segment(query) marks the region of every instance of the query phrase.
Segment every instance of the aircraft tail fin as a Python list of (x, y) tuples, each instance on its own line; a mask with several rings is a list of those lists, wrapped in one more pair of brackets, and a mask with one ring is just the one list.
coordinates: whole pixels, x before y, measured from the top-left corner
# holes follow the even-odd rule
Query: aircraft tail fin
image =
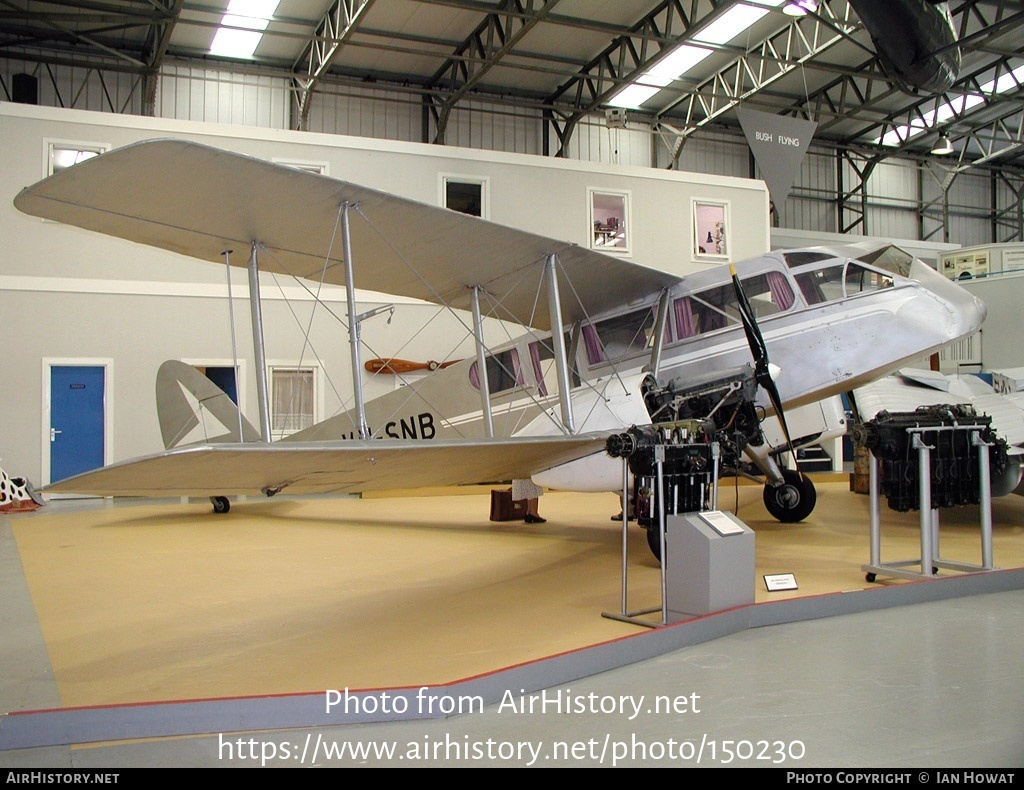
[(167, 360), (158, 370), (156, 385), (157, 411), (165, 449), (196, 442), (209, 443), (260, 441), (260, 434), (240, 412), (237, 406), (226, 393), (196, 368), (178, 360)]

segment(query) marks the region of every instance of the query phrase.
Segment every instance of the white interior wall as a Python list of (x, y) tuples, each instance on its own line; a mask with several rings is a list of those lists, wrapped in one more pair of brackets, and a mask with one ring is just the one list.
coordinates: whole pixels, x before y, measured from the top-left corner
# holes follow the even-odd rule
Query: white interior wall
[(155, 114), (163, 118), (249, 126), (271, 129), (288, 129), (290, 121), (288, 79), (181, 66), (168, 66), (161, 71), (156, 98)]
[(1024, 272), (1014, 272), (960, 282), (963, 286), (985, 302), (988, 309), (988, 315), (982, 329), (981, 355), (983, 371), (1024, 367), (1024, 354), (1020, 340), (1024, 333)]
[[(651, 139), (649, 127), (632, 124), (625, 127), (609, 127), (601, 118), (579, 122), (567, 146), (568, 158), (584, 161), (647, 167), (652, 167)], [(556, 146), (557, 142), (552, 134), (552, 146)]]
[(331, 92), (329, 89), (317, 96), (310, 106), (306, 129), (311, 132), (373, 137), (414, 142), (421, 140), (421, 109), (415, 95), (400, 95), (396, 97), (394, 93), (371, 89), (347, 91), (343, 94)]
[[(0, 103), (0, 236), (6, 241), (0, 259), (0, 304), (3, 345), (10, 350), (0, 363), (0, 452), (6, 470), (44, 482), (41, 360), (50, 357), (112, 358), (115, 362), (110, 394), (115, 405), (112, 461), (161, 450), (152, 389), (157, 368), (164, 359), (231, 359), (224, 267), (23, 215), (11, 203), (19, 190), (45, 176), (48, 140), (117, 147), (155, 137), (183, 137), (275, 161), (326, 163), (329, 174), (437, 205), (441, 173), (487, 178), (491, 220), (580, 244), (590, 243), (588, 188), (628, 192), (634, 235), (632, 259), (681, 274), (707, 265), (694, 260), (691, 250), (693, 199), (713, 199), (728, 203), (732, 221), (744, 229), (730, 244), (737, 260), (768, 250), (767, 192), (762, 182), (430, 145), (19, 105)], [(364, 324), (365, 360), (376, 354), (423, 361), (467, 356), (471, 351), (464, 315), (435, 318), (424, 333), (416, 334), (439, 309), (399, 299), (394, 319), (374, 318)], [(312, 341), (339, 392), (325, 395), (325, 417), (345, 406), (351, 395), (346, 329), (318, 319)], [(268, 359), (299, 361), (302, 345), (295, 319), (272, 282), (263, 281)], [(246, 303), (235, 303), (239, 354), (254, 371)], [(248, 375), (242, 397), (255, 424), (255, 375)], [(393, 378), (366, 381), (367, 398), (394, 388)], [(233, 270), (233, 292), (240, 301), (247, 292), (243, 271)], [(499, 343), (508, 336), (499, 325), (488, 326), (488, 343)], [(378, 294), (360, 294), (360, 308), (390, 300)], [(366, 287), (385, 292), (387, 283), (365, 283)], [(335, 292), (336, 312), (343, 313), (341, 292)]]

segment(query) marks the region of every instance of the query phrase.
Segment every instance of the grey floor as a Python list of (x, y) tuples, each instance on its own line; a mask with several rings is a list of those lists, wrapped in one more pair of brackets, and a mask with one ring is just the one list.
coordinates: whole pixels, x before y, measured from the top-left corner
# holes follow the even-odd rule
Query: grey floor
[[(521, 698), (513, 688), (505, 702), (447, 718), (276, 731), (242, 732), (114, 743), (0, 751), (0, 768), (70, 768), (316, 766), (467, 766), (602, 766), (906, 768), (1024, 768), (1024, 590), (1012, 590), (751, 629), (545, 690), (549, 708), (542, 710), (540, 692)], [(0, 516), (0, 604), (3, 638), (0, 648), (0, 702), (6, 711), (57, 705), (41, 634), (31, 615), (31, 604), (9, 527)], [(570, 699), (574, 710), (558, 710), (556, 701)], [(535, 711), (523, 710), (533, 699)], [(4, 725), (0, 715), (0, 750)]]

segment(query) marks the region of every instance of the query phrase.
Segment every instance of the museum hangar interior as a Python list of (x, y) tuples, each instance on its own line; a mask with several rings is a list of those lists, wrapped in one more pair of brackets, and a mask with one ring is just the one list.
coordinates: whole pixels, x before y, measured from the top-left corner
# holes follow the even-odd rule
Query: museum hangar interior
[[(1024, 46), (1016, 2), (892, 3), (886, 19), (866, 1), (746, 2), (283, 0), (275, 4), (118, 0), (108, 4), (18, 3), (0, 19), (2, 299), (3, 643), (0, 653), (0, 766), (64, 768), (254, 764), (222, 744), (258, 730), (278, 747), (260, 762), (296, 766), (286, 740), (520, 741), (659, 740), (737, 739), (785, 744), (778, 760), (738, 754), (733, 765), (1024, 766), (1019, 614), (1024, 578), (1024, 498), (1014, 491), (1024, 430), (1024, 158)], [(599, 701), (672, 695), (675, 714), (618, 716)], [(589, 707), (526, 710), (537, 693), (592, 693)], [(530, 520), (506, 491), (531, 475), (544, 491)], [(635, 749), (620, 765), (665, 764)], [(424, 764), (468, 764), (457, 749)], [(592, 753), (552, 764), (607, 764)], [(529, 764), (500, 750), (494, 765)], [(316, 765), (361, 764), (326, 754)]]

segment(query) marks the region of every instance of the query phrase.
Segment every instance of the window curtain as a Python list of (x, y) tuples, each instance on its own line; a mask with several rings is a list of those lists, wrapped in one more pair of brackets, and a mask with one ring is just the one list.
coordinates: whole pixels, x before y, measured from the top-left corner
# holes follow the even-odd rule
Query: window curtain
[(593, 365), (605, 361), (605, 356), (602, 349), (600, 341), (595, 328), (591, 325), (585, 325), (583, 328), (583, 336), (589, 365)]
[(676, 334), (679, 339), (691, 337), (696, 334), (691, 306), (689, 297), (684, 297), (675, 301), (673, 306), (675, 315), (676, 330)]
[(314, 420), (313, 407), (314, 375), (312, 369), (288, 370), (274, 369), (272, 373), (273, 409), (272, 430), (281, 432), (290, 433), (312, 426)]
[(767, 273), (767, 281), (771, 293), (772, 301), (776, 304), (780, 311), (786, 311), (794, 304), (794, 295), (784, 275), (776, 271), (771, 271)]

